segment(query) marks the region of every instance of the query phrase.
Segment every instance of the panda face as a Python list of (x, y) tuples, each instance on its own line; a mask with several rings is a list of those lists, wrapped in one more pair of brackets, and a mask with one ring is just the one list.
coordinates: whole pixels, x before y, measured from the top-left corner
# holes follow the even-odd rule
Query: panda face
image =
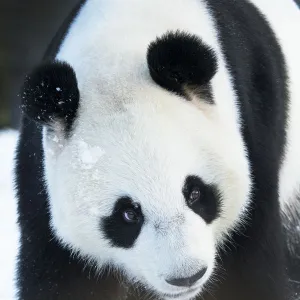
[[(100, 269), (106, 265), (118, 269), (132, 281), (143, 285), (163, 299), (191, 299), (200, 292), (213, 274), (217, 252), (227, 234), (237, 226), (246, 207), (249, 196), (250, 184), (248, 162), (239, 133), (221, 116), (212, 102), (198, 99), (199, 93), (191, 101), (185, 97), (189, 87), (195, 87), (192, 79), (183, 89), (167, 81), (171, 78), (180, 83), (175, 76), (167, 76), (167, 80), (154, 73), (159, 69), (152, 65), (155, 57), (155, 45), (149, 48), (148, 65), (153, 75), (139, 77), (138, 84), (123, 80), (117, 91), (111, 90), (110, 86), (101, 85), (101, 96), (111, 98), (107, 105), (99, 104), (99, 90), (91, 80), (79, 85), (80, 101), (77, 96), (77, 89), (68, 87), (70, 94), (66, 93), (64, 79), (77, 87), (75, 73), (65, 65), (63, 75), (58, 74), (51, 80), (58, 67), (54, 65), (47, 80), (40, 81), (55, 92), (56, 106), (50, 110), (50, 106), (39, 108), (36, 103), (40, 96), (35, 95), (32, 105), (44, 113), (36, 115), (28, 100), (24, 105), (29, 116), (38, 121), (42, 115), (42, 122), (46, 124), (43, 135), (45, 180), (48, 187), (51, 219), (51, 227), (61, 243), (89, 261), (95, 262)], [(27, 91), (38, 90), (31, 87), (38, 85), (33, 75)], [(76, 113), (69, 113), (73, 109), (67, 105), (68, 101), (75, 103)], [(188, 75), (175, 71), (182, 80)], [(65, 93), (61, 102), (60, 93)]]
[[(247, 196), (247, 180), (236, 161), (241, 161), (239, 154), (226, 147), (225, 137), (227, 133), (214, 125), (193, 106), (177, 98), (178, 104), (174, 109), (174, 96), (160, 90), (159, 104), (153, 106), (154, 99), (148, 104), (127, 107), (127, 110), (100, 120), (92, 119), (88, 120), (90, 115), (80, 111), (77, 124), (71, 137), (67, 141), (56, 132), (45, 131), (44, 143), (46, 156), (45, 163), (46, 179), (50, 193), (50, 203), (53, 229), (62, 242), (86, 257), (95, 259), (99, 265), (109, 264), (123, 271), (132, 279), (140, 282), (162, 295), (178, 296), (196, 294), (212, 274), (217, 247), (226, 233), (235, 223)], [(186, 281), (170, 284), (176, 279), (192, 278), (196, 274), (201, 274), (196, 281)], [(195, 126), (204, 129), (211, 128), (211, 130), (195, 130)]]

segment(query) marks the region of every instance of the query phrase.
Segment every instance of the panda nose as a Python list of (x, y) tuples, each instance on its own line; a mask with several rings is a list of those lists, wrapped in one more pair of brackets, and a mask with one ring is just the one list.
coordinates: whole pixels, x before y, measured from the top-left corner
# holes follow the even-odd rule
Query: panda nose
[(194, 275), (190, 277), (184, 278), (173, 278), (169, 280), (166, 280), (166, 282), (172, 285), (180, 287), (189, 287), (191, 286), (204, 276), (207, 270), (207, 267), (205, 267), (202, 269)]

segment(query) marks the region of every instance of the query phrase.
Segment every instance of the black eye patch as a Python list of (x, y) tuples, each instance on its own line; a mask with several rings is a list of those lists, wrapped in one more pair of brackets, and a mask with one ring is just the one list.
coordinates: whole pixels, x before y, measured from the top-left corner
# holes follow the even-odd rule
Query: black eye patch
[(144, 219), (140, 205), (136, 203), (129, 197), (121, 197), (116, 203), (113, 211), (111, 215), (102, 219), (100, 223), (101, 231), (104, 232), (105, 237), (109, 240), (112, 246), (127, 249), (133, 247), (135, 242), (139, 235), (143, 224), (144, 223)]
[(188, 176), (185, 181), (182, 191), (185, 198), (187, 204), (193, 211), (204, 219), (206, 223), (210, 224), (220, 215), (221, 209), (221, 200), (220, 194), (216, 186), (212, 185), (205, 184), (198, 176)]

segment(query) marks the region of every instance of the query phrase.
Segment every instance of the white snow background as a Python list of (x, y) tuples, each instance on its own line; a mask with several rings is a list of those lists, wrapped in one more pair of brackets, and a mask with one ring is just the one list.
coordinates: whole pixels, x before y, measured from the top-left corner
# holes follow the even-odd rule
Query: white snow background
[(18, 247), (19, 232), (16, 222), (16, 202), (13, 189), (13, 165), (14, 152), (18, 134), (16, 131), (10, 130), (0, 131), (0, 300), (12, 300), (14, 297), (14, 275), (16, 258)]

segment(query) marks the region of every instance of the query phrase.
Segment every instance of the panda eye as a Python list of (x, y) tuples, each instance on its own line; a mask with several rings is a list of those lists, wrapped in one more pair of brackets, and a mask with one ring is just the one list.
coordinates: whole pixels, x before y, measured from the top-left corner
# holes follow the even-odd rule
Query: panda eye
[(188, 201), (188, 205), (191, 206), (196, 202), (199, 201), (201, 195), (200, 188), (198, 187), (194, 187), (191, 191), (189, 195)]
[(122, 214), (123, 216), (124, 221), (127, 223), (131, 224), (138, 223), (140, 218), (139, 217), (138, 213), (132, 209), (128, 209), (124, 210)]

